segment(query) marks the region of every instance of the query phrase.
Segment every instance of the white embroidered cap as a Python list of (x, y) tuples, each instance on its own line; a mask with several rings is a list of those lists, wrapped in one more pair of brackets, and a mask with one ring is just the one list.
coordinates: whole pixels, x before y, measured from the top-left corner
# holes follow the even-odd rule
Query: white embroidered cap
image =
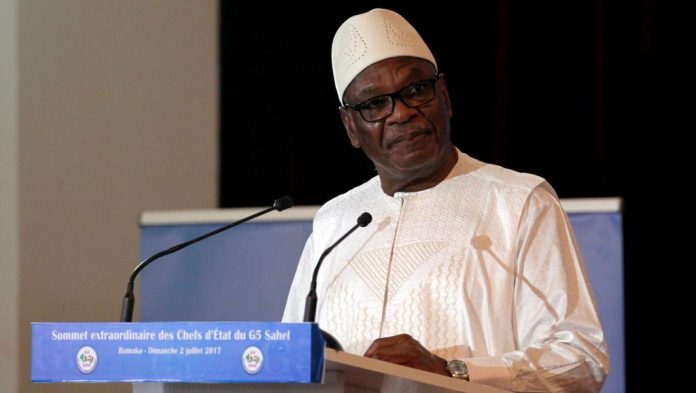
[(332, 47), (332, 63), (334, 79), (339, 99), (343, 104), (343, 95), (348, 86), (361, 71), (373, 64), (382, 60), (394, 57), (407, 56), (421, 58), (431, 62), (437, 70), (437, 64), (431, 52), (416, 30), (400, 15), (395, 12), (384, 9), (374, 9), (369, 12), (353, 16), (344, 22), (339, 28), (334, 37)]

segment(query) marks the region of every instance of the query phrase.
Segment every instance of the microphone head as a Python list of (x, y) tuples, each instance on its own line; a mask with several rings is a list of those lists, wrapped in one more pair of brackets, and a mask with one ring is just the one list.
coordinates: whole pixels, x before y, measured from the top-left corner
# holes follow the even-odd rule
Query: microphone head
[(364, 227), (368, 225), (372, 221), (372, 217), (370, 213), (366, 212), (364, 212), (358, 217), (357, 222), (360, 227)]
[(272, 206), (275, 210), (280, 211), (282, 211), (293, 206), (293, 201), (291, 197), (289, 196), (284, 196), (274, 201), (273, 206)]

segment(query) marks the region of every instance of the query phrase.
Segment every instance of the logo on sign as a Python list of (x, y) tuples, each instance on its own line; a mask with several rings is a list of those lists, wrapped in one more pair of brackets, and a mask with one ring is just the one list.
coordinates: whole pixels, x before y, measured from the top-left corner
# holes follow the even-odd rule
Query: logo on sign
[(254, 346), (250, 346), (243, 352), (242, 359), (242, 364), (245, 371), (249, 374), (255, 374), (259, 372), (262, 368), (264, 359), (263, 354), (259, 348)]
[(95, 369), (97, 364), (98, 357), (96, 351), (92, 347), (88, 346), (84, 346), (77, 352), (76, 359), (77, 366), (80, 371), (84, 374), (88, 374), (92, 373)]

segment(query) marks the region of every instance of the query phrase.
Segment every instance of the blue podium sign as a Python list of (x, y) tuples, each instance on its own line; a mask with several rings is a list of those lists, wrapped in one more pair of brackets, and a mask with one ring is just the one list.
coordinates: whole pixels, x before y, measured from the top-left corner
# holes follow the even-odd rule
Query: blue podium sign
[(324, 343), (316, 324), (263, 322), (152, 322), (148, 323), (32, 323), (32, 363), (31, 378), (33, 382), (185, 382), (208, 383), (315, 383), (321, 381), (324, 359)]

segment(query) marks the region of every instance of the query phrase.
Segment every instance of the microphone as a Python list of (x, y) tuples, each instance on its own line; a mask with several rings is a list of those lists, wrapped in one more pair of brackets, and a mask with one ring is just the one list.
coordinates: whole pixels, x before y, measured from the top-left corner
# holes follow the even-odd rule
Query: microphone
[(159, 252), (142, 261), (133, 271), (130, 276), (127, 286), (127, 291), (123, 298), (120, 322), (131, 322), (135, 300), (133, 291), (134, 289), (134, 281), (139, 272), (152, 262), (164, 256), (171, 254), (200, 241), (243, 223), (274, 210), (282, 211), (293, 206), (293, 200), (288, 196), (284, 196), (274, 201), (272, 206), (235, 222), (229, 224), (190, 240), (176, 245), (168, 249)]
[[(340, 238), (322, 253), (314, 270), (309, 292), (306, 299), (304, 317), (304, 322), (310, 322), (314, 323), (316, 317), (317, 297), (316, 290), (318, 273), (324, 259), (332, 250), (359, 227), (365, 227), (372, 221), (372, 217), (368, 212), (364, 212), (358, 217), (356, 226), (354, 226)], [(338, 350), (343, 350), (339, 342), (331, 335), (328, 332), (322, 331), (323, 334), (328, 347)]]

